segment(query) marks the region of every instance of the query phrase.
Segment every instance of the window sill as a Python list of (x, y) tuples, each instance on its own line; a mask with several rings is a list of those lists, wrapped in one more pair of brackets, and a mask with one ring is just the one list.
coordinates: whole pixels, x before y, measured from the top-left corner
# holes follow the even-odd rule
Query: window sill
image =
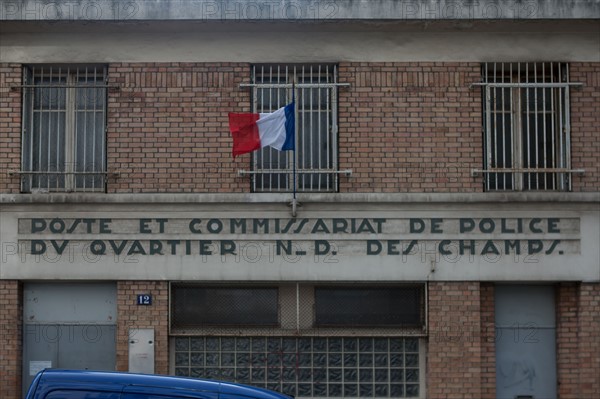
[[(539, 192), (496, 192), (474, 193), (297, 193), (298, 201), (302, 204), (310, 203), (357, 204), (426, 204), (446, 203), (453, 204), (498, 203), (590, 203), (597, 204), (600, 200), (600, 192)], [(124, 194), (90, 193), (73, 192), (71, 193), (19, 194), (0, 194), (0, 203), (7, 204), (66, 203), (64, 204), (91, 203), (122, 204), (208, 204), (268, 204), (289, 203), (292, 193), (232, 193), (222, 194), (200, 193), (196, 194), (184, 193), (128, 193)]]

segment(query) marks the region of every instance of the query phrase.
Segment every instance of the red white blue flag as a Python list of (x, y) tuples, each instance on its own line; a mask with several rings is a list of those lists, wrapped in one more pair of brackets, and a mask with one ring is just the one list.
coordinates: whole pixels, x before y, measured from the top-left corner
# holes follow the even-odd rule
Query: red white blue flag
[(269, 146), (280, 151), (295, 150), (295, 125), (294, 102), (293, 102), (271, 113), (229, 113), (229, 125), (233, 140), (233, 157), (260, 149)]

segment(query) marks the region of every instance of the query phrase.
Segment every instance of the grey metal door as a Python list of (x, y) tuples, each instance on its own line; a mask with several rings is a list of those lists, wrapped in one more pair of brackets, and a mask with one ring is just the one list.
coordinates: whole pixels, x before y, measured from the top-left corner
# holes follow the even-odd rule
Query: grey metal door
[(24, 290), (23, 363), (23, 390), (28, 387), (37, 371), (44, 368), (58, 368), (104, 370), (115, 370), (116, 362), (116, 286), (112, 283), (25, 283)]
[(498, 399), (549, 399), (557, 397), (556, 361), (556, 336), (554, 286), (511, 285), (497, 285), (495, 299), (496, 349), (496, 395)]

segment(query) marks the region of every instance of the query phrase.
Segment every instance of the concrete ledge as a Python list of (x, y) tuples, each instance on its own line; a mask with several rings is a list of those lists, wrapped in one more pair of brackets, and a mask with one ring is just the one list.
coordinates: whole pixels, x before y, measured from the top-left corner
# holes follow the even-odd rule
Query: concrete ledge
[(295, 21), (300, 20), (508, 20), (522, 19), (526, 20), (553, 19), (600, 19), (600, 2), (593, 0), (479, 0), (295, 0), (133, 0), (5, 0), (0, 5), (0, 21), (65, 21), (69, 20), (140, 21), (163, 20), (193, 20), (252, 21), (275, 20)]
[[(297, 193), (297, 198), (300, 203), (338, 203), (342, 204), (363, 203), (383, 204), (438, 203), (582, 203), (597, 204), (600, 211), (600, 192), (578, 193), (531, 192), (511, 192), (507, 193), (396, 193), (391, 194), (375, 193)], [(149, 193), (135, 194), (105, 194), (65, 193), (63, 194), (0, 194), (0, 204), (4, 206), (12, 204), (16, 205), (31, 204), (207, 204), (250, 204), (289, 203), (292, 198), (292, 193), (274, 193), (190, 194), (186, 193), (178, 194)]]

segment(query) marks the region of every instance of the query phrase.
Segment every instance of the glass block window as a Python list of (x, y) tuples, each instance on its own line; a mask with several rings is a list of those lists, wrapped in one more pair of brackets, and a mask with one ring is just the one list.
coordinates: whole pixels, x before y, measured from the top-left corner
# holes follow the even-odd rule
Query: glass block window
[(175, 337), (174, 342), (174, 369), (176, 375), (200, 378), (217, 379), (249, 384), (274, 390), (297, 397), (400, 398), (417, 398), (421, 393), (420, 383), (422, 368), (420, 357), (420, 342), (417, 337), (260, 337), (197, 336), (193, 337)]
[(315, 325), (320, 326), (416, 326), (422, 325), (424, 316), (422, 303), (424, 292), (423, 285), (417, 286), (375, 287), (315, 287)]

